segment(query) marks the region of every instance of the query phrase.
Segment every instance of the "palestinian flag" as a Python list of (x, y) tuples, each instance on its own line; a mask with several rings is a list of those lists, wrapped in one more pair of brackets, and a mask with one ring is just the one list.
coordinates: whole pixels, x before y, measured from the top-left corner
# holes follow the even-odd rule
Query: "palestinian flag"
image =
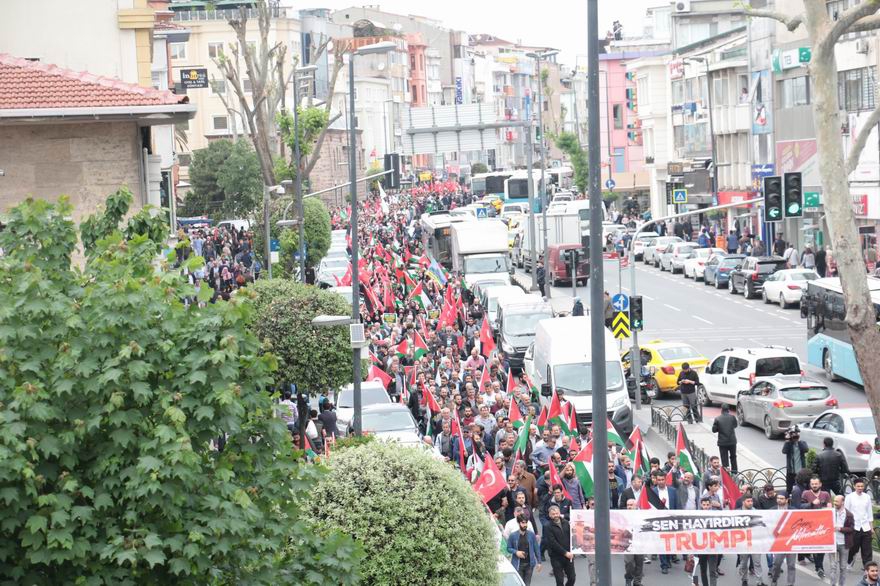
[(625, 448), (625, 443), (621, 436), (617, 432), (615, 428), (611, 419), (606, 417), (607, 425), (607, 436), (608, 442)]
[(631, 451), (633, 463), (633, 473), (643, 477), (649, 473), (650, 467), (646, 451), (641, 441), (642, 440), (637, 440)]
[(681, 473), (690, 472), (698, 479), (700, 475), (695, 462), (689, 450), (689, 444), (682, 423), (679, 423), (676, 441), (676, 456)]
[(457, 410), (453, 410), (454, 416), (451, 425), (451, 432), (458, 437), (459, 453), (459, 463), (460, 471), (464, 474), (466, 478), (468, 477), (466, 463), (467, 460), (466, 447), (464, 443), (464, 438), (462, 432), (462, 427), (459, 419)]
[(550, 481), (551, 491), (557, 484), (561, 486), (563, 491), (564, 496), (570, 500), (572, 500), (571, 494), (568, 491), (563, 483), (561, 478), (551, 458), (549, 461)]
[(571, 430), (570, 435), (573, 437), (577, 435), (578, 431), (577, 418), (577, 414), (573, 403), (569, 402), (567, 412), (568, 410), (568, 419), (569, 429)]
[(512, 397), (517, 387), (516, 381), (512, 373), (512, 371), (509, 367), (507, 375), (507, 381), (506, 392), (508, 397)]
[(426, 429), (426, 437), (430, 437), (433, 438), (434, 434), (432, 418), (434, 414), (439, 413), (441, 409), (439, 403), (437, 402), (430, 389), (424, 389), (425, 396), (426, 418), (427, 416)]
[(426, 343), (420, 333), (417, 330), (415, 333), (415, 337), (413, 353), (414, 359), (418, 360), (419, 359), (424, 356), (428, 353), (428, 348)]
[(531, 395), (532, 401), (537, 402), (540, 400), (540, 392), (539, 390), (527, 373), (523, 373)]
[(577, 454), (572, 460), (575, 469), (576, 475), (579, 480), (585, 498), (589, 498), (594, 496), (593, 470), (593, 442), (589, 441)]
[(369, 350), (369, 354), (370, 360), (372, 364), (380, 365), (381, 363), (380, 359), (371, 351), (373, 350)]
[(519, 432), (516, 440), (513, 449), (515, 455), (524, 455), (527, 449), (529, 440), (530, 418), (527, 417), (525, 423), (521, 424)]
[(571, 432), (556, 390), (554, 389), (548, 415), (548, 423), (559, 425), (559, 426), (563, 433), (570, 436)]
[(410, 294), (409, 298), (416, 301), (420, 305), (423, 310), (432, 306), (428, 295), (424, 292), (422, 284), (420, 282)]
[(658, 508), (650, 497), (650, 495), (655, 494), (652, 489), (648, 485), (648, 483), (645, 483), (640, 493), (639, 498), (637, 505), (637, 509), (642, 510), (652, 510)]
[(410, 276), (408, 272), (403, 272), (403, 278), (405, 286), (408, 291), (412, 291), (416, 288), (416, 284)]
[(408, 340), (405, 337), (398, 345), (394, 347), (394, 351), (397, 356), (401, 358), (407, 357), (409, 350)]
[(509, 418), (514, 428), (514, 429), (518, 429), (524, 425), (524, 421), (519, 409), (518, 402), (512, 398), (509, 413)]
[(548, 418), (548, 414), (547, 409), (545, 404), (541, 409), (536, 425), (541, 433), (543, 433), (543, 430), (547, 423)]
[(577, 437), (572, 437), (570, 443), (569, 447), (569, 451), (570, 453), (577, 454), (581, 449), (581, 448), (577, 440)]
[(311, 443), (307, 435), (302, 435), (303, 443), (303, 449), (306, 455), (309, 459), (313, 459), (317, 457), (317, 453), (315, 452)]

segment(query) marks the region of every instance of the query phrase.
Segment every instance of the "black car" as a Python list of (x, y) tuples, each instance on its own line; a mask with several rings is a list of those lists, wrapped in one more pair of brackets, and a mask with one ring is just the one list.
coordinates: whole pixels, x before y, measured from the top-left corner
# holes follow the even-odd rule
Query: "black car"
[(740, 267), (731, 271), (729, 281), (729, 288), (731, 295), (742, 291), (746, 298), (757, 297), (762, 290), (765, 279), (778, 271), (786, 268), (786, 262), (782, 257), (774, 256), (764, 256), (762, 257), (748, 257)]

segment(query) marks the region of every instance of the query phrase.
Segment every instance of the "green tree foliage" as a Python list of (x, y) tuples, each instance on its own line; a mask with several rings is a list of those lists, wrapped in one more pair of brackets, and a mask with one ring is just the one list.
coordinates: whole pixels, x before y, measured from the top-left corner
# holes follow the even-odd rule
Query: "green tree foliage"
[(249, 143), (244, 140), (234, 142), (227, 140), (211, 141), (207, 148), (194, 151), (190, 172), (191, 189), (185, 200), (183, 215), (195, 216), (205, 215), (217, 220), (247, 218), (258, 208), (262, 201), (263, 193), (263, 182), (259, 162), (255, 152)]
[[(329, 122), (329, 113), (324, 107), (298, 107), (300, 149), (300, 153), (303, 160), (312, 153), (317, 139)], [(291, 163), (284, 163), (287, 168), (284, 176), (292, 179), (296, 176), (297, 166), (293, 159), (295, 147), (294, 119), (292, 111), (277, 115), (277, 120), (281, 133), (282, 138), (289, 149), (291, 156)]]
[(341, 296), (310, 285), (305, 285), (282, 279), (258, 280), (250, 289), (256, 294), (256, 309), (252, 326), (254, 333), (267, 344), (267, 348), (278, 360), (278, 370), (276, 378), (280, 381), (296, 383), (300, 389), (313, 395), (328, 389), (337, 389), (351, 381), (351, 355), (348, 326), (342, 326), (317, 328), (311, 325), (311, 320), (318, 315), (347, 315), (351, 313), (351, 307)]
[(471, 173), (472, 175), (484, 173), (488, 173), (488, 167), (484, 164), (480, 162), (476, 162), (471, 167)]
[(330, 471), (314, 489), (307, 510), (319, 527), (338, 528), (354, 537), (363, 544), (366, 556), (361, 566), (363, 579), (366, 584), (444, 586), (453, 584), (481, 586), (498, 583), (497, 564), (498, 542), (490, 519), (478, 496), (457, 470), (420, 449), (402, 447), (396, 444), (377, 441), (340, 451), (330, 460)]
[[(247, 328), (253, 309), (246, 289), (227, 302), (187, 308), (181, 300), (188, 297), (206, 298), (207, 288), (198, 293), (177, 273), (155, 267), (157, 243), (137, 230), (144, 222), (136, 219), (120, 231), (111, 222), (127, 209), (126, 195), (113, 194), (104, 213), (84, 222), (83, 238), (91, 252), (83, 269), (70, 266), (77, 236), (66, 197), (57, 204), (29, 200), (10, 211), (7, 226), (0, 239), (0, 334), (0, 585), (116, 584), (125, 585), (160, 584), (228, 586), (242, 584), (323, 584), (323, 575), (335, 575), (337, 583), (352, 584), (357, 578), (357, 544), (332, 530), (315, 532), (301, 516), (301, 502), (321, 472), (316, 466), (298, 464), (292, 457), (287, 429), (275, 416), (268, 388), (276, 363)], [(224, 451), (213, 450), (211, 441), (226, 433)], [(202, 262), (197, 256), (186, 263), (191, 270)]]
[(577, 137), (574, 133), (568, 132), (562, 132), (555, 138), (556, 146), (568, 156), (571, 162), (574, 174), (573, 182), (580, 193), (586, 193), (588, 187), (589, 173), (589, 166), (588, 155), (585, 149), (580, 145)]
[[(330, 246), (331, 238), (331, 225), (329, 212), (322, 201), (314, 197), (303, 200), (303, 208), (305, 219), (304, 229), (306, 248), (306, 264), (311, 267), (317, 265), (326, 254)], [(298, 252), (299, 242), (299, 230), (297, 226), (280, 231), (280, 241), (282, 257), (282, 262), (288, 263), (288, 269), (291, 270), (294, 264), (294, 253)]]

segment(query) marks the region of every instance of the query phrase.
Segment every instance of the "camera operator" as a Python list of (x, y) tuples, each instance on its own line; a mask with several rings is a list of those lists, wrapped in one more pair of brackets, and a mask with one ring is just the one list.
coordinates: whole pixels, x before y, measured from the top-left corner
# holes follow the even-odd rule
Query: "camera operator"
[(806, 455), (808, 448), (806, 442), (800, 439), (800, 429), (796, 426), (786, 432), (782, 452), (786, 457), (786, 494), (791, 494), (792, 488), (794, 484), (797, 471), (806, 468)]

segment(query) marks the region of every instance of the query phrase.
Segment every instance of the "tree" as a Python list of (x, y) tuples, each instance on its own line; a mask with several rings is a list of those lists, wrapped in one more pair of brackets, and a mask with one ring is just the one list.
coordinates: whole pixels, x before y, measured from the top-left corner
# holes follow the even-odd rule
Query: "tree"
[(490, 517), (476, 493), (459, 472), (448, 464), (435, 460), (426, 450), (403, 447), (394, 443), (375, 441), (362, 446), (349, 448), (335, 455), (330, 462), (330, 471), (314, 489), (307, 509), (318, 527), (337, 528), (352, 536), (363, 545), (366, 556), (361, 568), (364, 582), (370, 584), (403, 585), (417, 584), (429, 586), (498, 584), (497, 569), (498, 543)]
[(484, 164), (480, 162), (476, 162), (471, 167), (471, 174), (474, 175), (488, 172), (488, 167)]
[(848, 33), (870, 31), (880, 28), (880, 0), (866, 0), (839, 12), (833, 21), (824, 0), (803, 0), (804, 10), (795, 15), (787, 15), (776, 11), (746, 9), (747, 15), (775, 19), (791, 31), (805, 26), (811, 50), (809, 69), (811, 80), (811, 96), (818, 151), (819, 171), (822, 183), (824, 206), (846, 306), (846, 322), (875, 424), (880, 430), (880, 364), (875, 357), (880, 344), (880, 330), (877, 326), (877, 316), (872, 303), (849, 191), (848, 178), (855, 169), (872, 130), (880, 121), (880, 106), (872, 112), (853, 142), (845, 157), (840, 132), (840, 107), (838, 101), (838, 71), (834, 47), (842, 36)]
[(265, 341), (278, 362), (277, 380), (296, 384), (298, 388), (312, 395), (328, 390), (335, 390), (351, 382), (351, 351), (347, 326), (317, 328), (311, 325), (311, 320), (318, 315), (349, 315), (352, 309), (341, 296), (310, 285), (305, 285), (284, 279), (259, 280), (250, 288), (257, 297), (251, 328), (258, 338)]
[[(331, 230), (330, 215), (323, 202), (315, 197), (303, 200), (303, 208), (305, 219), (304, 229), (306, 248), (306, 267), (316, 266), (326, 254), (330, 246), (331, 236)], [(280, 242), (283, 259), (288, 263), (288, 270), (292, 271), (294, 263), (294, 255), (299, 249), (299, 231), (298, 226), (290, 229), (283, 230), (280, 235)]]
[(245, 140), (234, 142), (227, 140), (211, 141), (208, 147), (194, 151), (190, 172), (191, 189), (185, 200), (185, 214), (194, 216), (205, 215), (215, 219), (239, 219), (249, 217), (257, 210), (262, 198), (263, 182), (259, 162), (255, 152)]
[[(272, 400), (267, 390), (276, 361), (246, 328), (252, 309), (246, 288), (229, 302), (185, 306), (180, 300), (209, 297), (207, 287), (197, 292), (178, 272), (157, 268), (156, 258), (168, 229), (152, 209), (137, 213), (122, 230), (116, 222), (127, 214), (132, 194), (122, 189), (109, 198), (105, 211), (84, 221), (81, 235), (88, 256), (83, 269), (70, 264), (78, 240), (68, 200), (63, 196), (57, 204), (31, 199), (11, 210), (0, 239), (0, 367), (0, 583), (37, 585), (78, 584), (178, 584), (182, 585), (283, 584), (317, 584), (329, 573), (348, 585), (357, 579), (358, 547), (335, 530), (315, 529), (301, 516), (301, 503), (322, 471), (315, 466), (298, 464), (293, 458), (287, 428), (274, 416)], [(197, 269), (202, 260), (196, 256), (185, 263), (189, 269)], [(211, 443), (223, 434), (226, 446), (218, 451)]]
[(571, 162), (574, 174), (573, 181), (580, 193), (586, 193), (588, 181), (589, 167), (589, 163), (587, 153), (580, 144), (576, 134), (569, 132), (562, 132), (555, 138), (556, 146), (568, 156)]

